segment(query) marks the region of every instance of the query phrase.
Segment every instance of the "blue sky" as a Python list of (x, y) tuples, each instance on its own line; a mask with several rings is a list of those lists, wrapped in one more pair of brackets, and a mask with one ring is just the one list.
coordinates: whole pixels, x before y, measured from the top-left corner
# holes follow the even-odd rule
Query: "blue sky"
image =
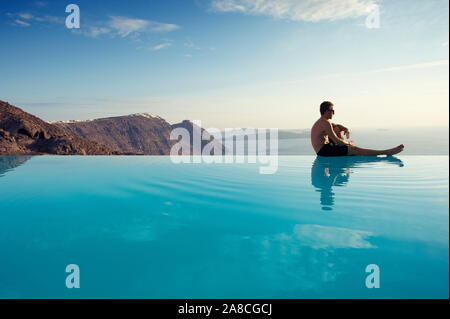
[[(171, 122), (187, 119), (202, 121), (205, 127), (259, 127), (308, 128), (318, 116), (318, 106), (322, 100), (332, 100), (336, 106), (336, 121), (352, 127), (375, 127), (448, 126), (449, 49), (448, 44), (448, 0), (431, 1), (313, 0), (169, 0), (99, 1), (93, 0), (71, 1), (16, 1), (2, 0), (0, 4), (0, 38), (3, 44), (0, 53), (0, 98), (20, 107), (46, 120), (85, 119), (142, 112), (156, 113)], [(71, 31), (65, 27), (65, 7), (70, 3), (78, 4), (81, 12), (81, 29)], [(367, 10), (373, 3), (380, 7), (380, 28), (366, 28)]]

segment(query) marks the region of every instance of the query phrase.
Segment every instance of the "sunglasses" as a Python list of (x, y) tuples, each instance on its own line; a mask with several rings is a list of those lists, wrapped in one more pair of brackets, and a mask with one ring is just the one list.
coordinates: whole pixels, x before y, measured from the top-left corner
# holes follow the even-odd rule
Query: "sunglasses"
[(335, 114), (335, 111), (333, 110), (328, 110), (333, 114)]

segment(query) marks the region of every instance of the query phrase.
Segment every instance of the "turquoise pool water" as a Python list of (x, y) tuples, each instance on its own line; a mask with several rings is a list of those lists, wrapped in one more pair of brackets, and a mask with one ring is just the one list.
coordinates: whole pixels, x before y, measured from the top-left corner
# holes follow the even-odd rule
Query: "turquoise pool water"
[[(404, 156), (397, 158), (346, 158), (320, 159), (310, 156), (294, 157), (280, 157), (278, 173), (271, 175), (259, 175), (259, 164), (172, 164), (169, 157), (0, 157), (0, 298), (449, 298), (449, 156)], [(80, 289), (66, 289), (67, 264), (77, 264), (80, 269)], [(380, 268), (380, 288), (367, 289), (365, 267), (374, 263)]]

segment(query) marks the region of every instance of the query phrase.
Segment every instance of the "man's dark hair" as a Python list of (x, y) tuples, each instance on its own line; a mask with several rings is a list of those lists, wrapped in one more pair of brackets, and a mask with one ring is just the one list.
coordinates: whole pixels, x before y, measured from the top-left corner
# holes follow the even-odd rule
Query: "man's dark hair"
[(329, 107), (334, 106), (332, 102), (328, 101), (323, 101), (325, 102), (321, 103), (320, 107), (320, 111), (321, 115), (325, 114), (325, 112), (326, 112), (331, 108)]

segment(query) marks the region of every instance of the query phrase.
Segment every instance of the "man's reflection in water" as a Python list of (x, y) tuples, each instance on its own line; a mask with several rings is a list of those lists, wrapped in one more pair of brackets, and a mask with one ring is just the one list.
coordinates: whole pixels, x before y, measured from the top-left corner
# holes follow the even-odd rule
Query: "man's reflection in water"
[(311, 183), (316, 189), (316, 191), (321, 193), (320, 200), (322, 206), (322, 210), (332, 210), (332, 206), (334, 205), (334, 198), (333, 187), (335, 186), (339, 187), (344, 186), (349, 182), (351, 168), (355, 168), (367, 164), (378, 162), (383, 162), (397, 165), (400, 167), (404, 166), (401, 160), (393, 156), (385, 157), (378, 157), (372, 156), (368, 157), (362, 156), (326, 157), (317, 156), (311, 168)]

